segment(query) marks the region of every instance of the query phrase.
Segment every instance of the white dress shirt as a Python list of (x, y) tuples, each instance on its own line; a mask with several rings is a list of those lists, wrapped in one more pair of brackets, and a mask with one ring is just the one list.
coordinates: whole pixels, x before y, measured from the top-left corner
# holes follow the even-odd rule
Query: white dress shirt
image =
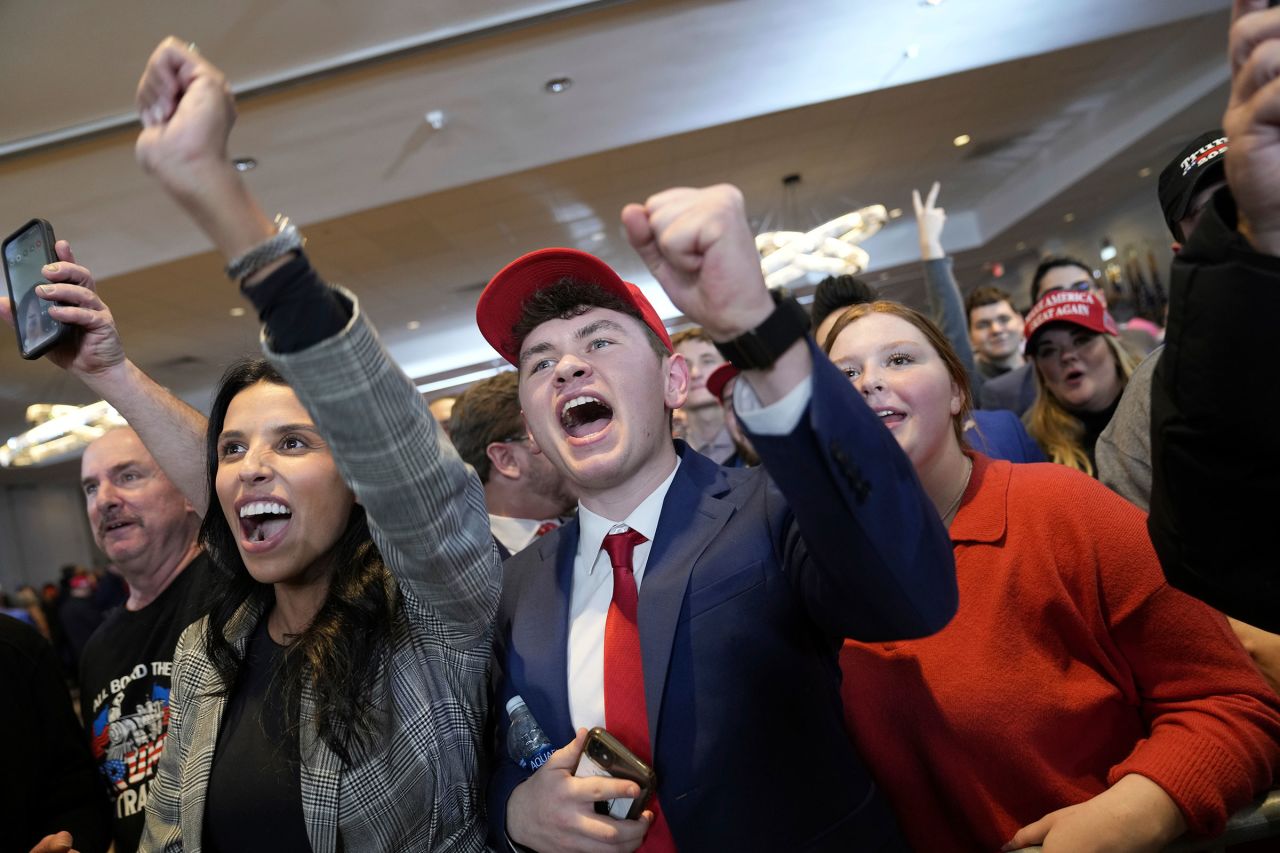
[(490, 512), (489, 517), (491, 530), (496, 539), (505, 547), (510, 554), (514, 555), (529, 545), (537, 538), (536, 533), (541, 526), (549, 521), (559, 526), (560, 522), (556, 519), (540, 520), (516, 518), (495, 515)]
[(641, 588), (644, 572), (666, 495), (679, 468), (678, 460), (671, 474), (621, 522), (614, 522), (579, 505), (579, 545), (574, 561), (567, 657), (570, 715), (575, 729), (605, 725), (604, 683), (604, 638), (607, 615), (613, 594), (613, 570), (608, 555), (601, 549), (606, 535), (634, 528), (648, 540), (634, 547), (632, 563), (637, 589)]

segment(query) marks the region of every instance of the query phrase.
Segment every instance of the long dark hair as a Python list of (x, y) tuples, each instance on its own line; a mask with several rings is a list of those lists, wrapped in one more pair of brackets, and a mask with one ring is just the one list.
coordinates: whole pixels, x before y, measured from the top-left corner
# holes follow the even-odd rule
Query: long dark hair
[[(355, 504), (343, 532), (327, 554), (334, 564), (326, 598), (311, 624), (289, 644), (281, 664), (287, 720), (296, 725), (304, 679), (310, 682), (314, 696), (315, 723), (319, 737), (350, 767), (352, 745), (367, 745), (373, 737), (373, 711), (369, 701), (372, 685), (386, 652), (397, 603), (388, 590), (388, 572), (371, 538), (364, 509)], [(218, 442), (230, 403), (241, 391), (260, 382), (288, 386), (282, 376), (265, 359), (248, 358), (232, 363), (222, 378), (212, 406), (206, 439), (206, 460), (209, 502), (200, 530), (201, 543), (219, 570), (209, 615), (205, 649), (221, 680), (220, 694), (229, 695), (239, 677), (242, 661), (226, 634), (229, 623), (242, 605), (251, 604), (264, 614), (274, 600), (273, 586), (256, 581), (249, 573), (238, 551), (235, 533), (220, 508), (215, 483), (219, 460)]]

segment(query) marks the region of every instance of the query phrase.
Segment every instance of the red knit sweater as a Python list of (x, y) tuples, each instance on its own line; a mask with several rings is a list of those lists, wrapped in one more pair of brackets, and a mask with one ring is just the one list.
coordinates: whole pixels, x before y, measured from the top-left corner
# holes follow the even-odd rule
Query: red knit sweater
[(1061, 807), (1085, 801), (1129, 773), (1139, 773), (1158, 783), (1179, 805), (1193, 834), (1220, 833), (1228, 814), (1271, 784), (1280, 761), (1280, 700), (1264, 683), (1222, 616), (1166, 585), (1149, 540), (1144, 513), (1080, 472), (1052, 464), (1014, 465), (975, 454), (972, 478), (951, 528), (960, 594), (959, 612), (943, 631), (923, 640), (877, 644), (846, 643), (841, 655), (846, 721), (866, 761), (893, 803), (906, 836), (916, 849), (934, 851), (998, 850), (1021, 827)]

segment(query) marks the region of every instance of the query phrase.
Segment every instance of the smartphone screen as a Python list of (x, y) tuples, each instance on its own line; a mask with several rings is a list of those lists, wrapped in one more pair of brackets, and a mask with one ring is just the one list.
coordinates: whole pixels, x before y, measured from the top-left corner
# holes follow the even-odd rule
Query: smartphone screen
[(21, 352), (26, 357), (34, 357), (59, 338), (63, 325), (49, 316), (49, 308), (53, 303), (38, 297), (34, 287), (48, 282), (42, 272), (43, 266), (56, 258), (53, 252), (51, 228), (41, 220), (33, 220), (29, 225), (9, 238), (4, 244), (5, 268)]

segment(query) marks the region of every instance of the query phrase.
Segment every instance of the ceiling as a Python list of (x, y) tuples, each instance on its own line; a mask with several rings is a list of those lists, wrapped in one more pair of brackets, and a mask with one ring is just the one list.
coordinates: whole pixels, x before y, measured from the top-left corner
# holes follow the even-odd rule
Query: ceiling
[[(1225, 100), (1227, 0), (1079, 0), (1067, 5), (1014, 0), (949, 0), (936, 7), (914, 0), (660, 0), (603, 3), (433, 0), (370, 3), (236, 0), (215, 4), (137, 2), (127, 5), (72, 1), (74, 26), (0, 5), (0, 43), (11, 84), (0, 98), (0, 227), (10, 230), (33, 216), (45, 217), (97, 274), (135, 362), (200, 407), (225, 363), (256, 345), (256, 322), (229, 312), (241, 303), (204, 239), (133, 166), (131, 92), (150, 48), (167, 32), (181, 33), (226, 70), (241, 99), (232, 153), (260, 161), (246, 179), (268, 209), (290, 213), (309, 237), (308, 251), (326, 276), (355, 288), (394, 355), (416, 379), (465, 373), (494, 359), (471, 322), (478, 287), (509, 259), (541, 245), (574, 245), (597, 253), (644, 287), (652, 284), (616, 224), (620, 206), (666, 187), (731, 181), (743, 188), (754, 220), (783, 212), (782, 175), (800, 173), (798, 226), (871, 202), (909, 210), (867, 244), (874, 267), (904, 299), (918, 298), (909, 192), (938, 178), (949, 217), (944, 243), (966, 271), (997, 255), (1031, 252), (1062, 227), (1063, 209), (1084, 221), (1153, 188), (1137, 170), (1161, 167), (1184, 140), (1217, 123)], [(76, 382), (45, 362), (25, 363), (0, 340), (0, 437), (20, 430), (26, 403), (89, 401)], [(544, 82), (565, 75), (574, 82), (563, 94), (546, 93)], [(446, 125), (435, 131), (422, 118), (428, 110), (443, 110)], [(49, 44), (75, 61), (48, 62)], [(951, 144), (963, 132), (974, 138), (965, 149)]]

